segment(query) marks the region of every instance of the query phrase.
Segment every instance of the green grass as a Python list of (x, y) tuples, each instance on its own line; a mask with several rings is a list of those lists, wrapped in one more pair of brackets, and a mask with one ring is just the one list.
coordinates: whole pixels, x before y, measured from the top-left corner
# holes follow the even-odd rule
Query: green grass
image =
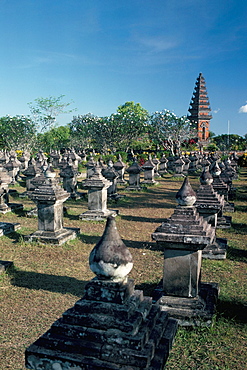
[[(64, 227), (80, 227), (81, 232), (76, 239), (61, 246), (25, 242), (23, 237), (37, 229), (37, 218), (25, 218), (25, 211), (17, 214), (11, 212), (0, 216), (1, 221), (20, 223), (21, 228), (15, 232), (0, 238), (0, 259), (14, 261), (14, 266), (0, 276), (0, 370), (24, 370), (24, 349), (45, 332), (56, 319), (76, 302), (83, 294), (85, 283), (94, 277), (88, 266), (89, 253), (102, 235), (105, 226), (105, 222), (91, 222), (79, 220), (78, 216), (87, 209), (87, 200), (83, 198), (77, 201), (66, 201), (67, 212), (64, 218)], [(202, 281), (219, 283), (220, 291), (216, 314), (211, 328), (179, 329), (165, 369), (194, 370), (246, 370), (246, 352), (247, 284), (246, 280), (247, 270), (247, 208), (247, 193), (246, 182), (247, 170), (243, 168), (239, 180), (233, 182), (237, 188), (236, 213), (230, 214), (233, 218), (232, 229), (217, 230), (217, 236), (227, 238), (229, 247), (227, 259), (223, 261), (202, 260)], [(127, 192), (121, 186), (119, 192), (127, 196), (118, 201), (108, 203), (108, 208), (119, 209), (119, 215), (116, 220), (119, 233), (133, 255), (134, 265), (129, 277), (135, 279), (136, 289), (142, 289), (145, 295), (150, 295), (162, 276), (163, 266), (163, 256), (151, 239), (151, 234), (161, 223), (163, 219), (171, 215), (176, 205), (175, 196), (184, 179), (175, 179), (168, 175), (158, 179), (160, 185), (149, 187), (143, 192)], [(10, 201), (24, 203), (24, 210), (34, 208), (34, 204), (27, 198), (19, 198), (15, 197)], [(189, 177), (194, 189), (199, 186), (198, 175)], [(21, 194), (25, 189), (20, 186), (14, 187)]]

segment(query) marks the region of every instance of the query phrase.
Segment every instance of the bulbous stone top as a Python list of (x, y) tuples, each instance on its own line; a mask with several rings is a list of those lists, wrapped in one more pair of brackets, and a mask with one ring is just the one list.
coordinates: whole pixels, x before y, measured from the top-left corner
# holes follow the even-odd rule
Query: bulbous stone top
[(189, 182), (188, 177), (186, 177), (180, 189), (177, 193), (176, 195), (176, 199), (179, 205), (182, 206), (193, 206), (196, 200), (196, 194), (192, 188)]
[(221, 172), (221, 170), (219, 166), (217, 161), (213, 162), (213, 163), (210, 170), (211, 174), (216, 177), (220, 176)]
[(200, 177), (200, 183), (203, 185), (208, 185), (212, 184), (213, 180), (213, 178), (209, 171), (205, 169), (204, 169)]
[(142, 170), (142, 169), (137, 162), (136, 158), (135, 157), (134, 161), (131, 166), (126, 169), (126, 171), (130, 174), (139, 174)]
[(109, 279), (115, 281), (123, 281), (131, 270), (133, 266), (132, 257), (131, 253), (121, 239), (116, 226), (115, 218), (111, 215), (107, 220), (106, 226), (103, 234), (100, 240), (90, 253), (89, 260), (90, 269), (96, 274), (99, 279)]

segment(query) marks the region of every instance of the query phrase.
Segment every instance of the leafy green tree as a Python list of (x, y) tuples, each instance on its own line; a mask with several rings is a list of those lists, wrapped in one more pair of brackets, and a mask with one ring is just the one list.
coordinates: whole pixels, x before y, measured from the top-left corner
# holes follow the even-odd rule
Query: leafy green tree
[(61, 149), (69, 147), (71, 142), (70, 137), (70, 129), (68, 125), (66, 126), (61, 126), (55, 127), (43, 133), (38, 133), (37, 137), (38, 147), (48, 153), (51, 149), (56, 150), (61, 150)]
[(150, 137), (155, 143), (160, 145), (171, 151), (172, 156), (176, 154), (176, 153), (181, 151), (181, 147), (183, 142), (196, 137), (196, 132), (191, 123), (186, 117), (187, 116), (178, 117), (172, 112), (168, 110), (164, 110), (162, 111), (153, 113), (150, 118), (150, 124), (149, 133)]
[(37, 132), (35, 124), (30, 117), (25, 116), (21, 115), (13, 116), (14, 117), (7, 115), (0, 118), (0, 145), (2, 149), (13, 150), (31, 150), (35, 146), (36, 140), (36, 132)]
[(133, 142), (144, 137), (146, 135), (148, 126), (149, 114), (147, 110), (142, 107), (140, 103), (134, 103), (133, 101), (129, 101), (124, 104), (119, 106), (116, 114), (112, 115), (111, 119), (116, 127), (117, 133), (118, 138), (116, 142), (117, 149), (122, 149), (119, 147), (121, 144), (123, 150), (127, 151), (129, 147), (131, 147)]
[(98, 117), (91, 114), (90, 113), (86, 115), (74, 117), (70, 125), (72, 138), (79, 138), (84, 145), (93, 147), (101, 152), (106, 152), (108, 148), (114, 153), (119, 150), (127, 150), (133, 142), (145, 134), (148, 120), (148, 113), (139, 103), (135, 104), (134, 102), (126, 102), (125, 104), (117, 108), (117, 112), (112, 114), (108, 117)]
[(220, 150), (224, 151), (233, 150), (245, 150), (247, 147), (247, 142), (245, 138), (239, 135), (235, 134), (229, 134), (231, 135), (226, 134), (222, 134), (222, 135), (215, 136), (213, 139), (213, 141), (217, 146)]
[(61, 114), (70, 113), (74, 111), (75, 109), (66, 110), (66, 108), (70, 106), (72, 102), (67, 103), (62, 101), (65, 95), (61, 95), (57, 97), (51, 96), (47, 98), (40, 97), (36, 99), (32, 102), (28, 103), (34, 121), (39, 128), (39, 132), (43, 132), (50, 129), (55, 125), (56, 121), (56, 117)]
[(95, 136), (97, 131), (100, 124), (101, 118), (90, 113), (83, 115), (74, 116), (72, 120), (69, 124), (71, 139), (72, 146), (84, 148), (82, 149), (94, 147), (93, 146), (94, 141), (98, 138), (96, 137)]

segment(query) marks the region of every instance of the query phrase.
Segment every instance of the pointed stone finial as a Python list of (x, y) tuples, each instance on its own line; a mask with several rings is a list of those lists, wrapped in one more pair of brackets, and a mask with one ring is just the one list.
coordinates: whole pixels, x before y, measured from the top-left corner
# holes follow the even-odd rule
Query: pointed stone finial
[(212, 184), (213, 180), (213, 178), (209, 171), (205, 169), (204, 169), (200, 177), (200, 183), (203, 185), (208, 185)]
[(176, 195), (176, 199), (179, 205), (182, 206), (193, 206), (196, 200), (196, 194), (192, 188), (189, 182), (188, 177), (186, 177), (180, 189), (177, 193)]
[(103, 234), (100, 240), (90, 253), (89, 261), (90, 269), (96, 274), (99, 279), (109, 279), (113, 281), (124, 281), (128, 274), (131, 270), (133, 266), (132, 257), (131, 253), (121, 239), (116, 226), (115, 218), (111, 216), (107, 219), (106, 227)]

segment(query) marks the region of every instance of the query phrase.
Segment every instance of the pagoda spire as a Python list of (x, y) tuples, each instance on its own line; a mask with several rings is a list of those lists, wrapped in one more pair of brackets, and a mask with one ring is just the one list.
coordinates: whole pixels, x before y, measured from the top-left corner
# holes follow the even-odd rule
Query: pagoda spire
[(190, 103), (190, 107), (188, 110), (190, 114), (188, 118), (197, 130), (197, 137), (199, 144), (204, 144), (208, 143), (209, 138), (209, 134), (210, 120), (212, 119), (211, 110), (207, 93), (205, 80), (201, 72), (196, 81), (195, 87), (192, 98)]

